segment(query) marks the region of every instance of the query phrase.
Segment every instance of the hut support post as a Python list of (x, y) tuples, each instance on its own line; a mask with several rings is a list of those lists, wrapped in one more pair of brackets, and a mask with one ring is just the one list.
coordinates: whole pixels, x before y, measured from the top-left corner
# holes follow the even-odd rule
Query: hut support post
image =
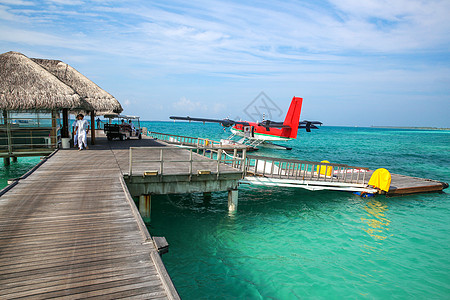
[(140, 195), (139, 198), (139, 211), (144, 222), (146, 223), (150, 223), (151, 213), (151, 195), (147, 194), (148, 195)]
[(53, 147), (57, 148), (57, 114), (56, 110), (52, 110), (51, 113), (52, 128), (51, 133), (51, 147)]
[(95, 145), (95, 111), (91, 111), (90, 113), (91, 117), (91, 145)]
[(69, 136), (69, 124), (68, 109), (66, 108), (64, 108), (62, 112), (63, 118), (63, 125), (61, 134), (62, 138), (68, 138)]
[[(4, 125), (6, 125), (7, 135), (8, 150), (8, 154), (11, 155), (12, 153), (12, 143), (11, 130), (10, 121), (8, 117), (8, 112), (7, 110), (3, 110), (3, 113)], [(5, 165), (9, 165), (10, 159), (9, 161), (9, 156), (8, 158), (4, 158), (4, 163)]]

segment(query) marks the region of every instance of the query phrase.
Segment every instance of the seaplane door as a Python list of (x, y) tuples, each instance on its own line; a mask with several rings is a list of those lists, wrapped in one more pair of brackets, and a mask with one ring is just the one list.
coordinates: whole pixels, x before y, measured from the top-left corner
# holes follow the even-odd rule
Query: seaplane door
[(252, 130), (252, 126), (244, 126), (244, 137), (246, 138), (250, 138), (251, 136)]
[(254, 126), (244, 126), (244, 137), (247, 138), (254, 138), (254, 130), (255, 132)]

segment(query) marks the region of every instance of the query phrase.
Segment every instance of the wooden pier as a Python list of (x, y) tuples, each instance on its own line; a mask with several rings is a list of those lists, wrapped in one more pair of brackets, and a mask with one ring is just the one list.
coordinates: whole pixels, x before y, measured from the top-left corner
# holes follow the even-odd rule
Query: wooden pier
[(133, 298), (138, 299), (179, 299), (178, 295), (162, 262), (156, 247), (139, 214), (124, 182), (121, 170), (114, 152), (105, 141), (86, 151), (60, 150), (25, 179), (21, 180), (12, 188), (0, 197), (0, 299), (26, 298), (41, 299), (55, 298), (66, 299), (96, 298), (101, 299)]

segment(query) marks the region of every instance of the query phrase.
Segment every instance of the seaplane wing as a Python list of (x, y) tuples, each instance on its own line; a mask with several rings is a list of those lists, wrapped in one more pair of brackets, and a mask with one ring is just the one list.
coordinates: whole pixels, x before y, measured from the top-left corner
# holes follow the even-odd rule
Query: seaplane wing
[(229, 127), (238, 124), (245, 126), (249, 126), (249, 123), (245, 121), (236, 121), (228, 119), (218, 119), (198, 118), (194, 118), (187, 116), (188, 117), (170, 116), (170, 119), (177, 120), (194, 121), (201, 122), (206, 123), (204, 122), (218, 123), (222, 124), (225, 127)]
[(319, 128), (315, 125), (320, 125), (320, 126), (324, 123), (317, 121), (310, 121), (304, 120), (306, 121), (299, 122), (299, 124), (298, 128), (305, 129), (306, 129), (307, 132), (311, 132), (311, 129), (317, 129)]
[(264, 121), (259, 123), (256, 125), (266, 128), (292, 128), (290, 127), (292, 126), (283, 124), (283, 122), (276, 122), (268, 120), (266, 120)]

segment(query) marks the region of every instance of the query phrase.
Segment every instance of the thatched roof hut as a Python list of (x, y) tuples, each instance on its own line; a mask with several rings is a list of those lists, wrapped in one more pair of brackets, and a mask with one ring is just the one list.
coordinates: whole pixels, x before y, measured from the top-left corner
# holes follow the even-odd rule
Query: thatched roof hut
[(97, 115), (103, 114), (105, 112), (114, 112), (119, 113), (123, 111), (123, 110), (119, 102), (110, 94), (101, 88), (85, 76), (69, 65), (59, 60), (38, 59), (32, 58), (32, 60), (40, 65), (74, 90), (89, 103), (93, 110), (95, 110)]
[(61, 109), (65, 108), (69, 109), (86, 108), (85, 103), (76, 91), (43, 68), (43, 67), (22, 54), (17, 52), (7, 52), (0, 55), (0, 110), (46, 110)]

